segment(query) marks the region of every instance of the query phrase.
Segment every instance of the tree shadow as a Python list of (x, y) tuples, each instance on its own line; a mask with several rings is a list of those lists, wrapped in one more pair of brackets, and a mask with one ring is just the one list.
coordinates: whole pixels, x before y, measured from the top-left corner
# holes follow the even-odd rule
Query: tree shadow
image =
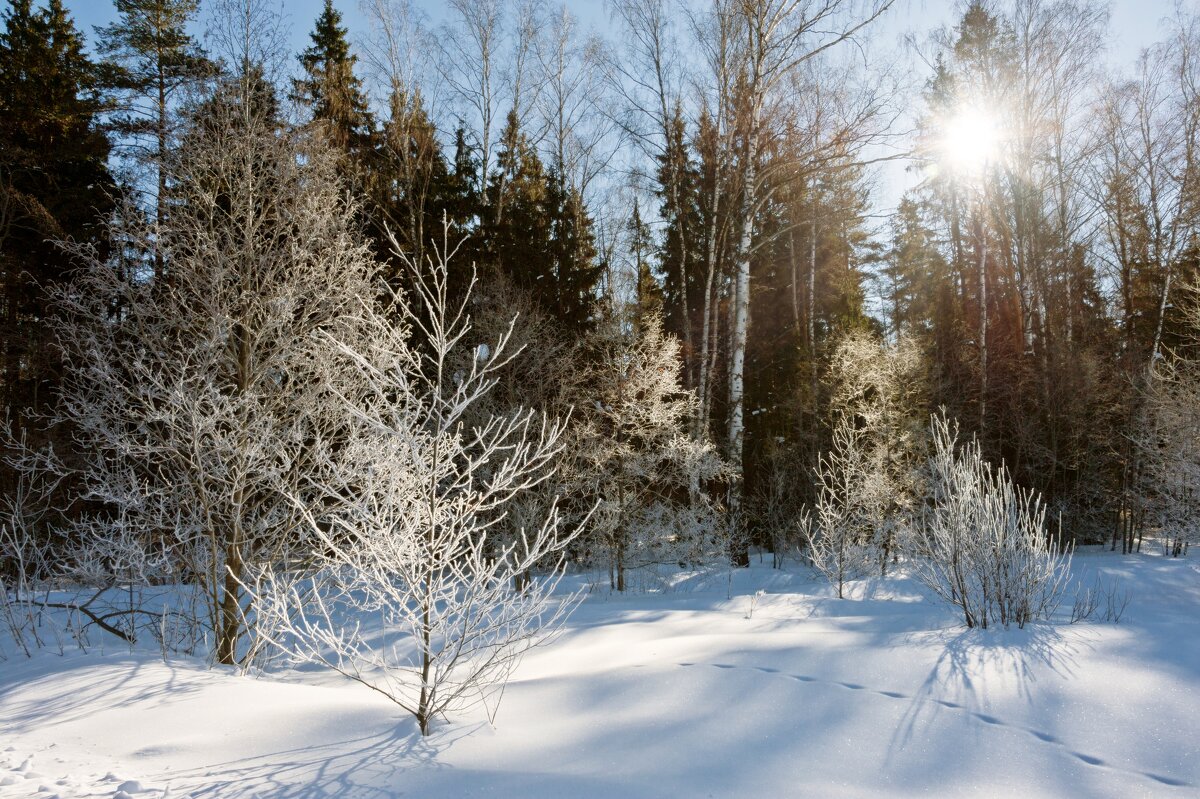
[(187, 786), (194, 785), (189, 795), (195, 799), (216, 799), (269, 796), (279, 799), (324, 799), (328, 797), (354, 797), (364, 799), (389, 799), (405, 792), (401, 786), (403, 774), (419, 769), (424, 773), (451, 768), (437, 757), (440, 752), (480, 728), (483, 724), (466, 724), (447, 727), (428, 736), (421, 735), (414, 721), (405, 718), (391, 729), (367, 735), (260, 754), (240, 759), (209, 764), (203, 767), (161, 775), (159, 779)]
[[(176, 697), (201, 691), (204, 687), (190, 678), (202, 668), (194, 664), (177, 665), (130, 655), (99, 657), (90, 654), (65, 658), (41, 652), (20, 667), (0, 672), (0, 704), (6, 704), (3, 727), (13, 733), (27, 732), (45, 722), (46, 717), (54, 717), (59, 724), (91, 716), (99, 706), (131, 703), (165, 697)], [(107, 667), (108, 674), (102, 679), (80, 680), (68, 678), (71, 671)], [(27, 699), (10, 699), (10, 695), (20, 692), (29, 695)], [(149, 682), (143, 675), (148, 668), (156, 672)]]
[(913, 741), (920, 728), (927, 725), (944, 712), (962, 713), (993, 726), (1020, 726), (989, 715), (984, 711), (989, 677), (1002, 677), (1005, 685), (1016, 684), (1021, 697), (1032, 704), (1039, 675), (1049, 672), (1065, 679), (1075, 674), (1078, 648), (1085, 645), (1078, 636), (1068, 636), (1055, 626), (1048, 624), (1030, 624), (1024, 629), (967, 629), (955, 633), (945, 632), (950, 636), (911, 702), (893, 736), (891, 751), (903, 748)]

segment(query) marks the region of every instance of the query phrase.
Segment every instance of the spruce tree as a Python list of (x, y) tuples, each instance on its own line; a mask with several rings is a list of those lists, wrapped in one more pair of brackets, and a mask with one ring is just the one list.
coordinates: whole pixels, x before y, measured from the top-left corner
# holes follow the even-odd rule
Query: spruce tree
[[(135, 159), (149, 167), (154, 174), (154, 212), (159, 229), (165, 222), (167, 185), (162, 163), (175, 142), (175, 121), (172, 113), (179, 95), (211, 73), (214, 67), (186, 28), (199, 11), (199, 0), (116, 0), (117, 21), (98, 30), (99, 52), (108, 59), (104, 64), (107, 82), (120, 93), (121, 100), (117, 111), (110, 120), (111, 129), (130, 144)], [(164, 275), (164, 254), (156, 246), (154, 254), (156, 276)]]
[(294, 93), (297, 100), (310, 110), (314, 121), (324, 126), (328, 141), (338, 150), (354, 158), (359, 157), (368, 145), (373, 125), (366, 96), (363, 91), (361, 80), (353, 74), (357, 58), (350, 50), (347, 28), (343, 26), (341, 13), (335, 9), (331, 0), (327, 0), (311, 35), (312, 45), (304, 50), (299, 59), (305, 75), (294, 83)]
[(578, 190), (566, 183), (558, 169), (547, 169), (519, 125), (516, 113), (510, 111), (501, 139), (496, 168), (488, 180), (487, 197), (490, 212), (480, 225), (485, 258), (567, 329), (578, 333), (590, 328), (595, 317), (596, 287), (604, 270), (599, 261), (591, 217)]
[(102, 109), (97, 68), (84, 52), (83, 39), (60, 0), (51, 0), (45, 9), (35, 11), (30, 0), (13, 0), (0, 30), (0, 209), (0, 264), (3, 276), (0, 327), (3, 402), (20, 423), (26, 409), (43, 407), (53, 393), (59, 370), (48, 323), (47, 290), (62, 282), (73, 265), (69, 256), (53, 242), (60, 239), (93, 244), (102, 255), (108, 247), (102, 221), (112, 208), (113, 182), (107, 167), (110, 143), (98, 124)]
[(592, 221), (578, 190), (566, 184), (559, 172), (553, 169), (547, 180), (547, 212), (551, 221), (551, 238), (550, 243), (552, 263), (554, 307), (558, 320), (570, 330), (582, 332), (590, 328), (595, 319), (596, 288), (603, 270), (596, 247)]
[(694, 359), (697, 349), (695, 341), (703, 335), (699, 325), (703, 315), (705, 278), (703, 228), (697, 194), (700, 182), (696, 166), (689, 152), (686, 127), (681, 108), (677, 103), (672, 116), (665, 149), (658, 159), (657, 191), (661, 201), (660, 210), (666, 229), (659, 258), (664, 278), (663, 293), (663, 321), (667, 332), (678, 337), (683, 344), (683, 356), (686, 362)]
[[(451, 225), (450, 238), (456, 242), (465, 230), (457, 215), (457, 189), (445, 159), (436, 128), (426, 111), (421, 92), (410, 94), (398, 87), (390, 96), (390, 115), (382, 126), (375, 151), (368, 163), (367, 185), (374, 207), (371, 214), (381, 259), (394, 261), (392, 237), (405, 256), (418, 263), (423, 263), (431, 245), (442, 245), (444, 213)], [(410, 271), (398, 264), (393, 270), (398, 279)]]
[(520, 128), (515, 112), (510, 112), (501, 139), (496, 168), (489, 177), (487, 199), (491, 211), (481, 229), (487, 260), (510, 278), (517, 287), (531, 294), (544, 309), (555, 315), (553, 284), (554, 277), (551, 250), (551, 221), (547, 208), (552, 199), (547, 196), (549, 187), (543, 163)]
[(635, 200), (627, 231), (627, 240), (636, 282), (636, 326), (639, 331), (644, 329), (647, 319), (653, 315), (661, 319), (664, 302), (662, 287), (653, 272), (651, 264), (651, 258), (654, 246), (653, 236), (650, 227), (641, 216), (639, 203)]

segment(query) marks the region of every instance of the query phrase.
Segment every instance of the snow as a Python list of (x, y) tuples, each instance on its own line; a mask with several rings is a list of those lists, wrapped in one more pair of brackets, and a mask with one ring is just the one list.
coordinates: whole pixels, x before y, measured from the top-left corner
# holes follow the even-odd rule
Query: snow
[(482, 713), (443, 722), (424, 740), (412, 720), (375, 694), (333, 675), (309, 670), (246, 677), (193, 660), (106, 645), (106, 652), (47, 652), (0, 661), (0, 798), (36, 796), (159, 799), (169, 797), (502, 797), (1023, 796), (1200, 796), (1200, 563), (1093, 551), (1075, 557), (1076, 579), (1120, 578), (1135, 594), (1121, 624), (1032, 625), (1024, 630), (967, 631), (952, 611), (930, 601), (915, 582), (903, 577), (852, 583), (844, 601), (804, 569), (775, 571), (759, 563), (726, 577), (678, 578), (668, 591), (621, 596), (598, 590), (579, 607), (560, 638), (528, 655), (516, 672), (492, 727)]

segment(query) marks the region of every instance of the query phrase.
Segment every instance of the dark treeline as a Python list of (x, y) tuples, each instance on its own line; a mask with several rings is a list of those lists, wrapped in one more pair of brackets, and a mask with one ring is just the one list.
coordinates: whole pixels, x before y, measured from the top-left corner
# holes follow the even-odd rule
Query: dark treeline
[[(337, 153), (337, 174), (358, 205), (359, 223), (393, 287), (409, 289), (397, 249), (419, 262), (462, 240), (450, 272), (450, 294), (463, 296), (477, 273), (470, 309), (479, 330), (494, 335), (520, 310), (516, 340), (527, 347), (500, 378), (493, 404), (575, 412), (574, 463), (554, 487), (575, 497), (622, 497), (595, 548), (610, 550), (616, 586), (633, 545), (623, 492), (653, 470), (658, 499), (705, 495), (704, 513), (723, 508), (732, 528), (765, 545), (816, 492), (813, 471), (844, 414), (879, 433), (890, 472), (920, 447), (930, 414), (943, 407), (1019, 485), (1041, 492), (1066, 536), (1132, 545), (1142, 530), (1191, 514), (1195, 434), (1165, 467), (1165, 406), (1195, 357), (1192, 294), (1200, 264), (1200, 19), (1181, 10), (1126, 74), (1107, 74), (1100, 66), (1109, 26), (1104, 6), (1082, 0), (965, 2), (957, 23), (919, 48), (930, 77), (915, 88), (863, 45), (893, 1), (611, 0), (607, 38), (585, 35), (567, 9), (540, 2), (451, 0), (444, 24), (431, 26), (406, 2), (364, 4), (370, 35), (356, 45), (333, 1), (311, 25), (311, 44), (280, 70), (276, 42), (206, 53), (192, 35), (200, 0), (117, 0), (118, 20), (99, 31), (93, 53), (59, 1), (8, 0), (0, 33), (0, 387), (12, 430), (72, 447), (70, 429), (45, 427), (64, 368), (48, 299), (73, 268), (70, 240), (141, 281), (172, 282), (171, 251), (135, 252), (113, 236), (115, 217), (133, 215), (153, 232), (179, 213), (169, 162), (183, 139), (201, 130), (231, 79), (252, 82), (277, 131), (308, 131)], [(876, 215), (880, 153), (904, 152), (921, 178), (887, 220)], [(212, 19), (265, 13), (256, 3), (224, 1), (207, 10)], [(670, 448), (685, 436), (711, 462)], [(652, 441), (657, 460), (633, 468)], [(698, 528), (716, 519), (697, 512), (688, 523)], [(651, 409), (622, 416), (623, 402)]]

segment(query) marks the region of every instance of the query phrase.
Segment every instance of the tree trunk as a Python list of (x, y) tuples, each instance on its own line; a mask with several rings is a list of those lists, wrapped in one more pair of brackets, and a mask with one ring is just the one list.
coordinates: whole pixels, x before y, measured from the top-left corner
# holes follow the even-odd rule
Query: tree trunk
[(227, 665), (237, 665), (237, 645), (239, 641), (242, 625), (242, 611), (240, 605), (240, 580), (242, 569), (241, 555), (235, 540), (226, 547), (226, 569), (223, 584), (223, 594), (221, 608), (221, 625), (218, 631), (217, 654), (217, 662)]

